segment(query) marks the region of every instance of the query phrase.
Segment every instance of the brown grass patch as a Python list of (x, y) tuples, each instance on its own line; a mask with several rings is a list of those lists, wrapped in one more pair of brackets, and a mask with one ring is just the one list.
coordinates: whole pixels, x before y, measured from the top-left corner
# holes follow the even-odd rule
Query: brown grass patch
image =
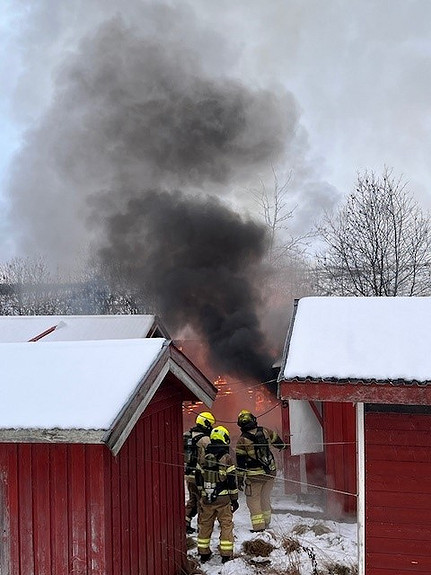
[(189, 558), (187, 558), (185, 563), (181, 570), (181, 575), (204, 575), (204, 571), (200, 568), (199, 562), (195, 559)]
[(295, 525), (292, 529), (292, 533), (293, 532), (298, 535), (302, 535), (308, 532), (310, 529), (308, 525), (300, 523), (300, 524)]
[(242, 549), (245, 554), (250, 556), (259, 557), (268, 557), (275, 548), (272, 544), (265, 541), (261, 539), (256, 539), (249, 541), (245, 541), (242, 545)]
[(343, 565), (337, 562), (332, 563), (327, 563), (325, 566), (326, 572), (325, 570), (325, 575), (358, 575), (358, 567), (350, 565), (350, 566)]
[(317, 523), (312, 526), (309, 529), (314, 532), (315, 535), (317, 536), (325, 534), (330, 533), (333, 531), (323, 523)]
[(290, 553), (298, 552), (301, 550), (301, 546), (299, 542), (296, 539), (288, 537), (284, 537), (282, 540), (282, 544), (283, 548), (287, 554), (292, 554)]

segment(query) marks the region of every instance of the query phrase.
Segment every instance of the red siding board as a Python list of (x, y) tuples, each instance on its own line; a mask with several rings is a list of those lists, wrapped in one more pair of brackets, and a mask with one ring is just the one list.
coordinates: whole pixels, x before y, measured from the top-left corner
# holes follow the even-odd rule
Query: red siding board
[(19, 483), (19, 528), (20, 532), (19, 536), (20, 544), (20, 575), (34, 575), (34, 559), (33, 536), (33, 512), (32, 489), (32, 470), (31, 459), (32, 445), (20, 445), (17, 460)]
[[(5, 470), (8, 476), (4, 478), (7, 484), (7, 498), (5, 502), (7, 501), (7, 509), (4, 510), (8, 514), (9, 528), (9, 532), (4, 535), (9, 538), (8, 543), (4, 538), (5, 548), (9, 553), (9, 571), (5, 572), (14, 575), (18, 575), (20, 567), (20, 553), (19, 544), (20, 540), (19, 529), (19, 510), (18, 473), (17, 462), (18, 446), (9, 444), (4, 446), (4, 452), (7, 456), (7, 466)], [(3, 452), (0, 445), (0, 453)]]
[(392, 522), (395, 515), (397, 524), (410, 524), (412, 520), (412, 514), (414, 514), (416, 525), (428, 526), (430, 522), (430, 513), (429, 509), (416, 509), (412, 510), (411, 506), (405, 507), (391, 508), (388, 515), (388, 507), (382, 506), (369, 506), (366, 513), (367, 521), (380, 522)]
[(51, 463), (52, 477), (52, 490), (50, 498), (51, 504), (51, 522), (52, 534), (51, 534), (53, 553), (52, 554), (52, 572), (58, 575), (68, 575), (68, 567), (70, 559), (69, 555), (68, 534), (69, 511), (68, 504), (68, 488), (67, 459), (68, 449), (66, 445), (58, 445), (52, 447)]
[(49, 450), (50, 446), (46, 445), (32, 445), (33, 489), (33, 508), (34, 512), (33, 523), (33, 529), (35, 560), (35, 575), (46, 575), (46, 573), (51, 573), (51, 538), (46, 534), (51, 534), (50, 499), (50, 463)]
[(119, 532), (118, 525), (120, 525), (121, 519), (120, 492), (120, 455), (118, 455), (111, 461), (111, 507), (112, 529), (111, 533), (112, 543), (112, 572), (116, 575), (121, 573), (121, 563), (122, 559), (121, 554), (121, 541), (118, 535)]
[(9, 468), (9, 453), (5, 450), (0, 453), (0, 547), (0, 573), (10, 573), (11, 559), (10, 533), (11, 529), (11, 517), (8, 502), (10, 495)]
[(428, 575), (431, 573), (431, 561), (429, 557), (423, 557), (416, 555), (404, 554), (385, 554), (378, 553), (374, 554), (367, 554), (367, 561), (368, 569), (367, 574), (372, 570), (376, 568), (384, 568), (388, 570), (388, 573), (399, 575), (400, 570), (404, 570), (410, 574), (415, 573), (420, 573)]
[(431, 498), (429, 494), (417, 493), (409, 493), (407, 501), (403, 498), (400, 498), (399, 492), (383, 491), (377, 491), (372, 489), (367, 491), (366, 500), (367, 498), (367, 506), (371, 509), (375, 506), (381, 506), (394, 509), (397, 514), (399, 508), (407, 508), (411, 510), (420, 509), (427, 509), (431, 511)]
[(129, 506), (130, 528), (129, 546), (130, 550), (130, 563), (134, 572), (138, 572), (139, 562), (139, 538), (138, 525), (137, 502), (137, 495), (139, 479), (137, 475), (137, 444), (136, 433), (132, 433), (129, 442), (129, 458), (128, 462), (129, 472)]
[(418, 430), (414, 432), (411, 430), (404, 430), (386, 429), (381, 432), (370, 430), (369, 434), (367, 430), (367, 444), (384, 447), (389, 445), (406, 447), (431, 447), (431, 439), (429, 431), (422, 430)]
[(103, 448), (103, 461), (104, 493), (103, 497), (105, 513), (104, 527), (105, 537), (105, 555), (106, 575), (112, 575), (114, 571), (113, 566), (113, 539), (112, 504), (112, 466), (115, 461), (115, 459), (107, 448)]
[(384, 453), (382, 453), (382, 446), (378, 444), (371, 444), (367, 443), (367, 462), (377, 461), (381, 461), (383, 456), (388, 462), (395, 459), (401, 462), (424, 462), (431, 463), (431, 451), (430, 446), (424, 447), (426, 446), (402, 445), (404, 446), (396, 445), (386, 445)]
[[(398, 554), (400, 549), (399, 543), (398, 539), (386, 538), (376, 538), (371, 539), (367, 545), (367, 550), (370, 555), (375, 553), (378, 554)], [(425, 556), (429, 555), (429, 550), (424, 546), (423, 541), (414, 539), (409, 541), (408, 544), (410, 554), (417, 556)]]
[(72, 445), (69, 449), (69, 499), (70, 521), (69, 526), (70, 530), (71, 558), (71, 569), (74, 575), (87, 575), (87, 558), (86, 503), (85, 479), (86, 473), (85, 448), (81, 445)]
[[(324, 437), (328, 488), (335, 490), (327, 493), (327, 507), (331, 516), (336, 517), (344, 513), (351, 514), (356, 513), (356, 495), (357, 491), (356, 468), (356, 418), (355, 405), (348, 403), (330, 403), (324, 403), (323, 409), (324, 425)], [(351, 493), (353, 495), (345, 495), (339, 492)]]
[(127, 573), (131, 572), (130, 557), (130, 523), (129, 488), (129, 475), (128, 471), (129, 449), (130, 441), (127, 441), (123, 446), (119, 454), (120, 470), (119, 483), (120, 481), (120, 529), (121, 551), (121, 573)]
[(104, 450), (99, 446), (92, 446), (90, 445), (85, 447), (86, 455), (87, 479), (86, 484), (87, 510), (87, 556), (88, 572), (92, 574), (106, 573), (106, 554), (105, 556), (106, 545), (104, 524), (105, 518), (105, 507), (104, 503), (105, 499), (104, 478)]

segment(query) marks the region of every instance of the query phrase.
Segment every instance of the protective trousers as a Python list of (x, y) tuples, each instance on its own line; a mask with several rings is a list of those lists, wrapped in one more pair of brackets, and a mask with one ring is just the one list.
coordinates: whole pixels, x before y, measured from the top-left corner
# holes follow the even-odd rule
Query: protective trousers
[(232, 556), (234, 543), (233, 530), (233, 515), (229, 497), (221, 496), (213, 503), (207, 503), (202, 498), (200, 502), (199, 525), (199, 530), (197, 542), (198, 544), (198, 554), (203, 555), (210, 554), (210, 541), (216, 517), (220, 525), (220, 534), (219, 551), (221, 556)]
[(245, 481), (245, 487), (244, 491), (246, 496), (246, 503), (250, 513), (250, 517), (253, 530), (262, 530), (270, 526), (271, 518), (271, 494), (274, 483), (274, 477), (267, 475), (261, 475), (259, 476), (248, 477)]
[(191, 525), (191, 520), (197, 515), (199, 508), (199, 500), (200, 496), (199, 491), (194, 480), (187, 480), (188, 498), (186, 505), (186, 521), (187, 525)]

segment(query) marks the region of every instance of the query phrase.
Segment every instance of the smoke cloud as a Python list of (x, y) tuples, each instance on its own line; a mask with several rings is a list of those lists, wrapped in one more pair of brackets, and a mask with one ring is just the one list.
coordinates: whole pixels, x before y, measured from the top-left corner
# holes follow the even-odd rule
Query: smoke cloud
[(259, 297), (253, 285), (253, 274), (257, 273), (266, 248), (265, 229), (251, 221), (245, 221), (214, 198), (190, 198), (178, 191), (168, 192), (150, 190), (131, 200), (123, 213), (114, 215), (107, 220), (109, 244), (100, 251), (105, 262), (120, 261), (130, 282), (141, 284), (152, 294), (157, 294), (162, 317), (169, 319), (171, 328), (180, 329), (189, 324), (208, 344), (213, 368), (237, 374), (261, 377), (268, 375), (271, 359), (265, 351), (265, 345), (256, 314)]
[(235, 373), (263, 377), (271, 362), (258, 321), (259, 297), (256, 280), (261, 277), (267, 237), (263, 226), (237, 214), (233, 190), (244, 187), (258, 172), (278, 163), (290, 149), (293, 158), (301, 155), (304, 134), (299, 121), (299, 109), (292, 94), (280, 88), (275, 91), (245, 84), (227, 73), (224, 41), (196, 20), (191, 9), (131, 2), (127, 17), (114, 16), (83, 27), (81, 41), (64, 52), (64, 57), (57, 62), (50, 103), (28, 134), (13, 167), (10, 186), (11, 216), (23, 254), (45, 253), (55, 262), (72, 263), (78, 252), (93, 251), (104, 265), (120, 262), (131, 284), (143, 286), (156, 302), (165, 323), (175, 331), (189, 324), (209, 345), (213, 363)]

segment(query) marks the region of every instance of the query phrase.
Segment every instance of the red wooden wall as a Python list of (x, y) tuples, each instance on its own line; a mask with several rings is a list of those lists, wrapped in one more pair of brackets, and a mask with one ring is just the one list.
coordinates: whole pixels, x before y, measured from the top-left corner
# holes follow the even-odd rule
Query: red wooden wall
[(366, 575), (411, 575), (415, 573), (430, 575), (431, 568), (431, 415), (400, 413), (365, 413), (365, 449), (366, 471), (365, 507), (366, 517)]
[(106, 446), (71, 444), (0, 444), (0, 573), (7, 575), (73, 575), (178, 574), (185, 554), (184, 500), (181, 393), (161, 387), (115, 459)]
[(330, 402), (323, 402), (323, 418), (324, 422), (323, 429), (325, 449), (327, 482), (327, 510), (329, 515), (334, 518), (340, 517), (346, 514), (355, 514), (357, 506), (357, 480), (356, 475), (357, 471), (356, 456), (356, 407), (353, 403)]
[[(340, 518), (344, 515), (352, 515), (356, 513), (357, 496), (356, 463), (356, 413), (354, 404), (350, 403), (323, 402), (323, 430), (324, 452), (307, 454), (305, 456), (307, 479), (308, 484), (324, 487), (324, 489), (309, 487), (308, 491), (326, 495), (326, 511), (333, 518)], [(284, 450), (284, 472), (287, 479), (285, 493), (301, 493), (299, 461), (299, 456), (292, 456), (289, 450)], [(282, 416), (283, 431), (288, 442), (289, 428), (289, 409), (282, 409)], [(345, 495), (351, 493), (355, 495)]]

